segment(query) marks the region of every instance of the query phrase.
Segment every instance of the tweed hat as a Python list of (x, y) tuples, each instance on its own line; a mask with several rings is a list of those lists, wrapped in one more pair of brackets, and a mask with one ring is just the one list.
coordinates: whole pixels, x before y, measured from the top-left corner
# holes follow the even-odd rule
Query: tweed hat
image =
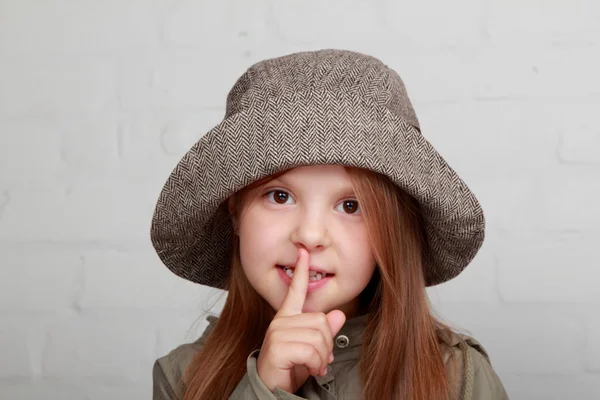
[(226, 203), (228, 197), (252, 182), (281, 171), (300, 166), (326, 164), (358, 167), (382, 173), (419, 202), (423, 217), (426, 242), (423, 254), (423, 266), (427, 287), (453, 279), (467, 266), (479, 250), (484, 238), (484, 216), (478, 200), (456, 173), (421, 134), (418, 120), (399, 75), (377, 58), (353, 51), (325, 49), (295, 53), (261, 61), (249, 67), (235, 83), (228, 95), (224, 119), (199, 139), (178, 163), (167, 180), (158, 198), (151, 223), (151, 240), (160, 259), (173, 273), (187, 280), (217, 288), (224, 288), (231, 263), (233, 227)]

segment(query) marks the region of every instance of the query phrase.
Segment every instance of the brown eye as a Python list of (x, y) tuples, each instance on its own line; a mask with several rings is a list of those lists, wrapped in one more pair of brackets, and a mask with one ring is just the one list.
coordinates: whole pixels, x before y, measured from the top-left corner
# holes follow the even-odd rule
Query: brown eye
[(289, 194), (283, 191), (279, 190), (275, 190), (270, 192), (269, 191), (268, 195), (273, 195), (273, 199), (276, 203), (280, 204), (284, 204), (288, 201), (289, 197)]
[(358, 202), (353, 200), (347, 200), (342, 203), (344, 211), (350, 214), (354, 214), (359, 208)]

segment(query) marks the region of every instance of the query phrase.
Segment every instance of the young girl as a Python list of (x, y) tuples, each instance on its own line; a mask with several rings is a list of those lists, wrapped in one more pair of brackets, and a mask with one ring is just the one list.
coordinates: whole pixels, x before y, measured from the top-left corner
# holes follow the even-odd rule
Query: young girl
[(209, 317), (209, 327), (195, 343), (182, 345), (156, 361), (153, 372), (155, 400), (176, 399), (507, 399), (507, 395), (483, 347), (472, 338), (455, 333), (432, 316), (425, 288), (453, 279), (472, 261), (484, 239), (484, 216), (472, 192), (420, 133), (419, 124), (399, 75), (376, 58), (351, 51), (325, 50), (297, 53), (253, 64), (238, 80), (228, 95), (225, 120), (201, 138), (180, 161), (163, 188), (152, 221), (151, 238), (159, 257), (172, 272), (190, 281), (229, 291), (220, 318)]

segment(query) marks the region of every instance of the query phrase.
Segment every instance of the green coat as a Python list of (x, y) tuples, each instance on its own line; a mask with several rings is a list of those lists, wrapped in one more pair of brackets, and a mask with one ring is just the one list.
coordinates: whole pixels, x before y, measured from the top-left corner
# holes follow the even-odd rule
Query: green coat
[[(330, 365), (326, 376), (310, 377), (295, 395), (276, 389), (275, 393), (270, 392), (258, 376), (256, 365), (258, 349), (250, 354), (247, 360), (247, 371), (230, 398), (247, 400), (305, 399), (309, 400), (324, 399), (360, 399), (361, 390), (358, 359), (366, 315), (348, 320), (334, 339), (334, 361)], [(450, 382), (451, 400), (496, 400), (509, 399), (499, 378), (492, 367), (485, 349), (475, 340), (467, 336), (439, 331), (439, 337), (441, 341), (444, 360), (448, 375), (459, 377)], [(153, 400), (175, 400), (176, 390), (180, 390), (178, 384), (187, 366), (195, 355), (202, 347), (205, 339), (211, 331), (217, 319), (216, 317), (208, 317), (209, 325), (203, 334), (196, 342), (179, 346), (168, 354), (155, 362), (153, 370)], [(456, 357), (457, 362), (449, 362), (452, 356)], [(460, 370), (454, 370), (458, 365)]]

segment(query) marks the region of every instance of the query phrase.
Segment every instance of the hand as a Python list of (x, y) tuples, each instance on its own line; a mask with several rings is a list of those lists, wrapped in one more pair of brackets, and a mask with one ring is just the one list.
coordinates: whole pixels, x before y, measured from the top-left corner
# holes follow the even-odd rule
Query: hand
[(321, 313), (302, 313), (308, 287), (309, 277), (309, 256), (306, 250), (299, 249), (297, 262), (295, 268), (293, 278), (281, 307), (268, 327), (257, 362), (258, 375), (272, 392), (277, 387), (290, 393), (296, 392), (310, 376), (325, 375), (327, 371), (327, 366), (333, 359), (333, 338), (339, 331), (347, 319), (341, 310), (333, 310), (327, 314)]

